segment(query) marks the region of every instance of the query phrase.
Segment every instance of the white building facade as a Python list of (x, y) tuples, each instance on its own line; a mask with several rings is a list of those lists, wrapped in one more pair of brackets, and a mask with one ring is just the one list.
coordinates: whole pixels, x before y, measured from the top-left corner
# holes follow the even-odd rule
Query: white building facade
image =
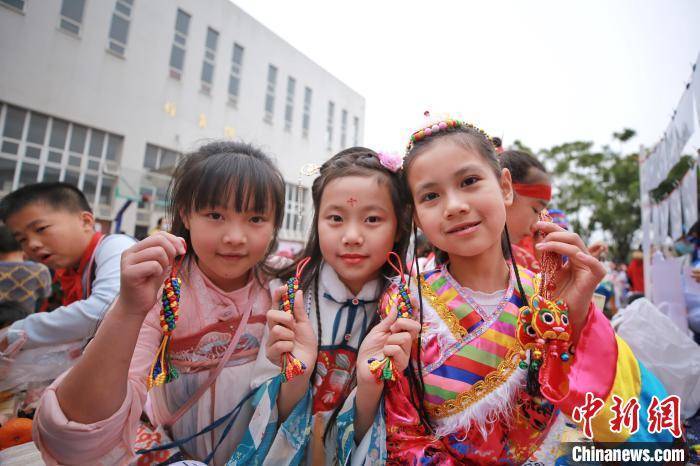
[[(143, 237), (163, 213), (169, 175), (180, 157), (210, 139), (235, 138), (257, 145), (275, 158), (287, 182), (286, 215), (280, 239), (295, 248), (304, 237), (310, 210), (308, 189), (298, 189), (300, 167), (310, 163), (319, 163), (343, 148), (362, 144), (365, 102), (363, 98), (228, 0), (0, 0), (0, 183), (0, 197), (24, 185), (39, 181), (67, 181), (83, 189), (104, 228), (115, 229), (114, 220), (128, 199), (134, 201), (124, 210), (120, 230)], [(309, 187), (310, 179), (302, 178), (303, 185)], [(304, 222), (300, 221), (299, 211), (304, 211)]]

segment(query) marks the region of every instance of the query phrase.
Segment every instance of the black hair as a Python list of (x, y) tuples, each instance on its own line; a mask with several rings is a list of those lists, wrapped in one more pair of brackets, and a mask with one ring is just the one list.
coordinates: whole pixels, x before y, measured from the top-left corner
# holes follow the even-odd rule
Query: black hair
[(257, 148), (247, 143), (221, 140), (208, 143), (183, 158), (175, 169), (168, 191), (168, 212), (172, 222), (171, 233), (185, 239), (187, 246), (187, 256), (194, 256), (190, 234), (185, 225), (183, 217), (205, 208), (228, 207), (239, 213), (250, 211), (261, 213), (272, 213), (274, 221), (274, 230), (273, 237), (265, 257), (256, 267), (256, 272), (261, 271), (268, 277), (276, 272), (268, 266), (266, 260), (277, 247), (277, 234), (283, 222), (285, 186), (283, 177), (271, 158)]
[(7, 219), (21, 210), (30, 205), (39, 203), (43, 203), (53, 208), (74, 213), (78, 213), (86, 211), (92, 213), (92, 210), (84, 194), (76, 187), (70, 184), (62, 182), (44, 182), (27, 185), (12, 192), (3, 198), (0, 202), (0, 221), (7, 222)]
[[(438, 141), (449, 139), (467, 149), (477, 152), (487, 163), (491, 169), (496, 179), (500, 180), (502, 168), (496, 150), (495, 142), (478, 128), (464, 124), (459, 124), (444, 128), (439, 132), (412, 143), (407, 152), (403, 165), (402, 178), (407, 197), (413, 206), (413, 199), (408, 182), (408, 176), (410, 168), (415, 158)], [(418, 337), (417, 356), (418, 367), (414, 370), (409, 364), (408, 379), (412, 395), (410, 400), (416, 409), (423, 424), (428, 430), (432, 432), (429, 416), (423, 404), (425, 393), (421, 355), (421, 345), (423, 326), (423, 302), (421, 290), (421, 272), (418, 266), (418, 260), (414, 258), (417, 275), (420, 311), (420, 329)], [(513, 257), (507, 225), (504, 225), (501, 241), (502, 256), (507, 260)], [(521, 299), (526, 302), (527, 297), (523, 288), (515, 261), (511, 261)], [(434, 247), (436, 254), (436, 263), (447, 261), (447, 253)], [(533, 373), (528, 373), (528, 390), (533, 386), (532, 379), (538, 377)], [(418, 233), (414, 225), (414, 234)]]
[(513, 150), (509, 150), (501, 153), (498, 157), (501, 167), (509, 169), (512, 179), (514, 183), (532, 184), (533, 180), (533, 169), (541, 172), (547, 176), (547, 171), (544, 165), (536, 158), (531, 154), (523, 151)]
[(6, 225), (0, 224), (0, 254), (6, 254), (15, 252), (22, 251), (21, 245), (19, 243), (14, 237), (9, 229)]
[[(404, 264), (410, 238), (410, 223), (412, 212), (405, 197), (400, 178), (380, 163), (378, 155), (375, 151), (362, 147), (351, 147), (340, 152), (324, 163), (320, 168), (319, 176), (314, 180), (311, 189), (314, 213), (308, 239), (305, 247), (294, 263), (278, 272), (279, 278), (286, 279), (294, 275), (297, 263), (306, 256), (310, 258), (301, 277), (300, 287), (306, 294), (311, 291), (318, 323), (317, 343), (320, 348), (322, 339), (318, 284), (322, 260), (318, 230), (319, 215), (322, 196), (327, 185), (333, 180), (350, 176), (373, 177), (388, 187), (397, 221), (397, 237), (392, 249)], [(380, 298), (390, 285), (390, 277), (397, 274), (387, 261), (380, 270)], [(331, 427), (342, 406), (338, 406), (331, 416), (323, 437), (329, 434)], [(341, 394), (348, 390), (357, 370), (354, 367)], [(365, 335), (380, 321), (378, 312), (367, 327)], [(316, 364), (313, 365), (312, 381), (315, 375)]]

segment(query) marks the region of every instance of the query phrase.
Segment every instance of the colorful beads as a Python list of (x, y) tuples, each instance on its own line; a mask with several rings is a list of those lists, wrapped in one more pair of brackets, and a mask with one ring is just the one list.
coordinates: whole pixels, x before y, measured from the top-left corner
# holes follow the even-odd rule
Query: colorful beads
[[(486, 138), (489, 142), (493, 143), (493, 139), (483, 130), (473, 124), (454, 119), (448, 118), (414, 132), (410, 137), (410, 141), (406, 149), (406, 153), (410, 151), (415, 143), (444, 131), (460, 127), (468, 128), (476, 131)], [(429, 112), (425, 113), (429, 116)]]
[(170, 276), (164, 282), (161, 298), (162, 305), (159, 318), (163, 336), (159, 347), (154, 358), (147, 380), (147, 389), (162, 385), (178, 378), (179, 374), (175, 366), (171, 364), (169, 352), (169, 344), (179, 316), (181, 289), (181, 279), (177, 276), (179, 268), (185, 256), (181, 256), (179, 260), (172, 268)]
[[(299, 288), (301, 273), (311, 258), (305, 258), (298, 263), (295, 276), (288, 279), (286, 284), (286, 288), (281, 299), (280, 309), (289, 314), (293, 314), (294, 305), (297, 292)], [(284, 382), (291, 380), (298, 375), (303, 374), (307, 367), (302, 361), (294, 357), (292, 353), (288, 352), (283, 355), (281, 372)]]
[(160, 324), (164, 334), (171, 334), (175, 328), (177, 320), (179, 316), (179, 307), (181, 280), (177, 277), (170, 277), (165, 280), (162, 295), (162, 309), (160, 315)]
[[(413, 314), (413, 310), (410, 298), (410, 294), (403, 271), (402, 261), (398, 255), (392, 251), (388, 254), (387, 261), (392, 268), (398, 272), (400, 279), (397, 292), (391, 294), (389, 302), (385, 308), (385, 315), (390, 314), (392, 302), (397, 309), (397, 318), (411, 318)], [(387, 356), (380, 360), (373, 358), (368, 360), (369, 369), (379, 384), (384, 381), (395, 381), (398, 375), (398, 371), (391, 357)], [(394, 264), (394, 260), (398, 263), (398, 267)]]

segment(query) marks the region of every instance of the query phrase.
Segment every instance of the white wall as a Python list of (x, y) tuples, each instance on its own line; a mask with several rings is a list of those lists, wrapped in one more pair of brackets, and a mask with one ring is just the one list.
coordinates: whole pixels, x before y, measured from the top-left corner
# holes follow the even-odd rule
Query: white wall
[[(126, 50), (123, 58), (107, 52), (108, 34), (115, 1), (87, 0), (80, 35), (76, 37), (58, 29), (61, 4), (59, 0), (28, 0), (23, 14), (0, 5), (0, 100), (12, 104), (124, 136), (122, 167), (141, 170), (146, 143), (185, 152), (194, 148), (204, 139), (224, 137), (226, 127), (234, 128), (236, 137), (260, 146), (275, 157), (287, 180), (296, 184), (299, 169), (304, 163), (322, 161), (340, 149), (341, 110), (348, 110), (347, 147), (353, 144), (353, 116), (360, 118), (359, 143), (363, 142), (364, 104), (362, 97), (227, 0), (134, 0)], [(191, 15), (183, 75), (180, 81), (169, 77), (169, 61), (178, 7)], [(200, 80), (207, 26), (219, 31), (213, 86), (210, 97), (200, 92)], [(238, 107), (234, 108), (227, 103), (233, 41), (245, 47)], [(278, 68), (273, 125), (263, 122), (268, 63)], [(288, 75), (297, 79), (292, 132), (283, 131)], [(304, 89), (307, 85), (313, 90), (309, 139), (301, 136)], [(334, 141), (331, 153), (327, 150), (325, 139), (328, 100), (335, 101)], [(136, 210), (132, 207), (125, 218), (124, 229), (132, 232)], [(167, 102), (175, 105), (176, 115), (171, 117), (163, 110)], [(207, 127), (199, 128), (200, 114), (206, 115)]]

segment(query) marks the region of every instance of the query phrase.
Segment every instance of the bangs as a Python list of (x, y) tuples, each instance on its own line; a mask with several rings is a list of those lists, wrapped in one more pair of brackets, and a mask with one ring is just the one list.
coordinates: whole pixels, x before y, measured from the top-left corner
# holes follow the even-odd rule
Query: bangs
[(191, 177), (193, 184), (191, 191), (191, 198), (190, 209), (194, 211), (210, 208), (229, 208), (239, 213), (252, 212), (263, 214), (276, 212), (279, 201), (273, 188), (280, 182), (275, 172), (259, 160), (249, 157), (233, 157), (228, 154), (218, 154), (208, 158), (201, 164), (199, 173)]

